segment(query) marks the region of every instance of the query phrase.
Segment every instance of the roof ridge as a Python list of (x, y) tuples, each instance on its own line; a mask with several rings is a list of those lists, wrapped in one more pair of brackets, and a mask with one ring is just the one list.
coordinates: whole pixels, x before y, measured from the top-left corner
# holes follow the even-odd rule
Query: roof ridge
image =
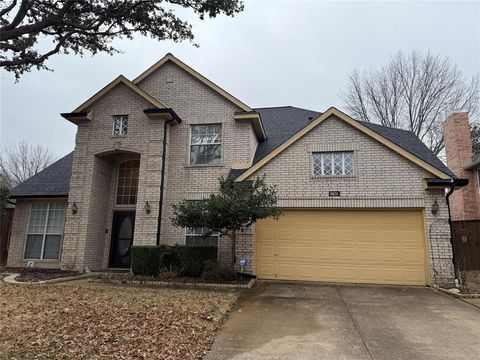
[(289, 108), (293, 108), (302, 110), (307, 111), (319, 113), (321, 114), (322, 112), (315, 110), (308, 109), (300, 107), (289, 105), (285, 105), (283, 106), (275, 106), (261, 107), (257, 107), (253, 108), (254, 110), (261, 109), (272, 109)]

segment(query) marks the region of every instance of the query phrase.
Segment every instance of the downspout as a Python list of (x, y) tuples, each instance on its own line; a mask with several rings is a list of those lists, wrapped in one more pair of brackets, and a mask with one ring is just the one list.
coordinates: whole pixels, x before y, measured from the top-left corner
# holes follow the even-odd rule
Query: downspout
[(162, 160), (161, 172), (160, 189), (159, 209), (157, 226), (156, 245), (158, 246), (160, 243), (160, 237), (162, 217), (162, 213), (164, 193), (165, 169), (167, 144), (168, 124), (176, 120), (173, 115), (172, 118), (164, 123), (163, 141)]
[(457, 263), (456, 251), (453, 238), (453, 230), (451, 214), (450, 202), (449, 199), (455, 190), (455, 181), (456, 180), (452, 179), (452, 184), (450, 185), (450, 189), (447, 194), (446, 197), (446, 202), (448, 210), (448, 221), (450, 229), (450, 240), (452, 251), (452, 261), (454, 269), (455, 283), (456, 286), (458, 286), (459, 276), (458, 272)]

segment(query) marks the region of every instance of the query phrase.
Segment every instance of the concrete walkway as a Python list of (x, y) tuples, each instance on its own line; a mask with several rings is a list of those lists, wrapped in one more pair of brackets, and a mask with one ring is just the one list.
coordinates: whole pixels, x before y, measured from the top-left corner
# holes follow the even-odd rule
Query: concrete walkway
[(416, 287), (405, 287), (334, 285), (279, 283), (263, 283), (241, 300), (239, 307), (225, 324), (217, 338), (211, 352), (204, 358), (208, 360), (233, 359), (238, 360), (269, 359), (317, 359), (321, 360), (336, 359), (368, 360), (389, 359), (480, 359), (480, 309), (462, 301), (428, 288)]

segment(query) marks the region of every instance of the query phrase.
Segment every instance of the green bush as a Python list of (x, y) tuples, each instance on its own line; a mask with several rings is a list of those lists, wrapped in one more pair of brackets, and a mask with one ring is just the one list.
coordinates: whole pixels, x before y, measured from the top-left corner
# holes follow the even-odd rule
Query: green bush
[(152, 276), (158, 276), (161, 268), (160, 264), (161, 254), (162, 248), (158, 246), (133, 246), (131, 252), (131, 265), (132, 271), (135, 275)]
[(217, 256), (217, 247), (189, 246), (181, 246), (177, 245), (173, 246), (162, 245), (158, 246), (132, 246), (132, 271), (135, 275), (150, 276), (157, 276), (163, 271), (175, 272), (182, 276), (199, 277), (203, 272), (206, 261), (215, 261)]
[(215, 261), (209, 261), (205, 263), (204, 269), (202, 275), (202, 279), (207, 282), (215, 282), (234, 281), (236, 278), (236, 273), (229, 267), (221, 265)]

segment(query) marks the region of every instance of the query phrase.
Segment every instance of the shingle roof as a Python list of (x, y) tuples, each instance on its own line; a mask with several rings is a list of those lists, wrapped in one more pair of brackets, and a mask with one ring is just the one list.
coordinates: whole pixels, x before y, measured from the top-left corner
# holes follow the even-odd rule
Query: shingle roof
[(38, 197), (58, 197), (63, 196), (67, 197), (69, 193), (69, 188), (72, 166), (73, 156), (73, 152), (72, 152), (54, 163), (40, 172), (13, 188), (11, 192), (11, 198)]
[[(259, 108), (253, 109), (260, 114), (268, 137), (266, 141), (259, 143), (254, 159), (254, 164), (262, 159), (321, 114), (322, 113), (290, 106), (283, 107)], [(73, 157), (73, 153), (70, 153), (34, 176), (14, 188), (11, 193), (11, 198), (26, 197), (68, 196)], [(456, 177), (428, 148), (415, 134), (409, 131), (364, 122), (360, 123), (431, 165), (450, 176)], [(231, 169), (228, 177), (236, 178), (246, 171), (246, 169)]]
[[(267, 140), (259, 144), (252, 164), (255, 164), (296, 133), (306, 126), (322, 113), (310, 110), (289, 106), (283, 107), (259, 108), (253, 110), (260, 113), (267, 135)], [(382, 136), (436, 168), (450, 176), (456, 177), (437, 157), (413, 132), (360, 121), (358, 122)], [(229, 177), (236, 178), (248, 169), (232, 169), (229, 174)]]

